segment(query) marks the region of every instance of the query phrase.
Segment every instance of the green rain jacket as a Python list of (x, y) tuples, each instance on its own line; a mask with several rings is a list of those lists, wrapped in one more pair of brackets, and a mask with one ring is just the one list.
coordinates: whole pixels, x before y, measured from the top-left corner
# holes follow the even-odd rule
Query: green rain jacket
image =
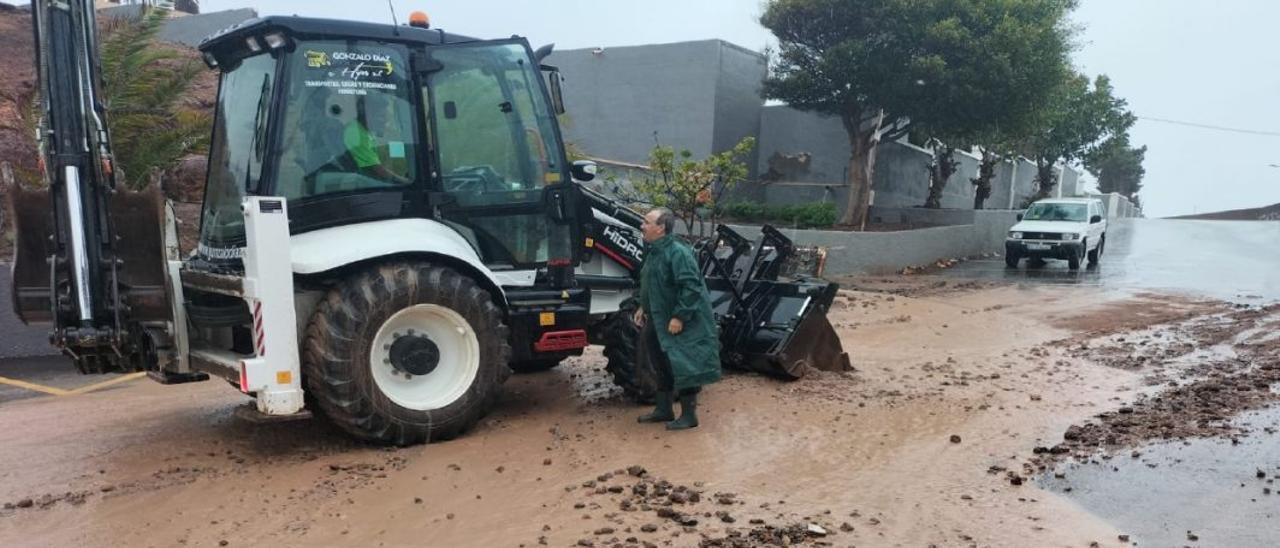
[[(668, 235), (648, 245), (640, 278), (640, 305), (656, 332), (660, 345), (671, 363), (675, 390), (689, 389), (718, 381), (721, 376), (719, 341), (708, 292), (692, 251), (689, 247), (672, 236)], [(682, 320), (684, 330), (678, 335), (672, 335), (667, 328), (672, 317)]]

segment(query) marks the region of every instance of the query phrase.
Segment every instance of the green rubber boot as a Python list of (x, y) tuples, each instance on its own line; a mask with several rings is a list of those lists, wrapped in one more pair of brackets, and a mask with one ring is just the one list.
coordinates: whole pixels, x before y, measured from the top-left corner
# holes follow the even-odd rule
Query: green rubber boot
[(672, 421), (675, 417), (673, 407), (672, 396), (672, 392), (662, 391), (655, 392), (655, 407), (652, 412), (638, 417), (637, 421), (641, 423), (652, 423)]
[(696, 415), (697, 401), (697, 393), (680, 395), (681, 415), (678, 419), (667, 423), (666, 430), (682, 430), (697, 427), (699, 423)]

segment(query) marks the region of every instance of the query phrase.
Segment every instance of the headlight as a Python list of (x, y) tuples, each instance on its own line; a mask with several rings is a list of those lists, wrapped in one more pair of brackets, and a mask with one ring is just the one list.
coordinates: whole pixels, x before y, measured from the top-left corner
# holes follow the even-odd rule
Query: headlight
[(1009, 233), (1009, 237), (1012, 239), (1016, 239), (1016, 240), (1024, 238), (1023, 237), (1023, 233), (1021, 232), (1014, 231)]
[(1075, 240), (1079, 239), (1080, 235), (1077, 233), (1066, 233), (1068, 234), (1064, 234), (1064, 239), (1069, 240)]

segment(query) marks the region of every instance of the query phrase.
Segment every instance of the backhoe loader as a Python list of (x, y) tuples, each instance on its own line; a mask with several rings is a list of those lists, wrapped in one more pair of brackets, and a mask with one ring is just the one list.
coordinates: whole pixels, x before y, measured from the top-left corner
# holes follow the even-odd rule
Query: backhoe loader
[[(592, 343), (604, 344), (615, 380), (637, 399), (645, 396), (629, 313), (642, 256), (635, 213), (577, 184), (595, 177), (592, 162), (569, 163), (556, 116), (564, 111), (559, 70), (544, 63), (552, 47), (533, 49), (523, 37), (484, 41), (433, 28), (417, 14), (409, 26), (290, 17), (255, 18), (210, 36), (198, 47), (207, 66), (220, 74), (197, 249), (181, 257), (174, 214), (157, 187), (134, 193), (118, 183), (98, 64), (95, 17), (91, 0), (33, 1), (41, 113), (39, 143), (47, 189), (17, 192), (14, 309), (26, 323), (50, 325), (52, 341), (85, 373), (144, 371), (157, 382), (173, 384), (221, 378), (256, 400), (239, 414), (254, 420), (283, 420), (320, 415), (359, 439), (401, 445), (451, 438), (465, 431), (491, 408), (511, 371), (548, 368)], [(845, 367), (848, 361), (824, 316), (836, 286), (816, 280), (782, 281), (773, 267), (789, 249), (784, 237), (755, 245), (723, 234), (700, 251), (728, 345), (725, 363), (796, 379), (808, 367)]]

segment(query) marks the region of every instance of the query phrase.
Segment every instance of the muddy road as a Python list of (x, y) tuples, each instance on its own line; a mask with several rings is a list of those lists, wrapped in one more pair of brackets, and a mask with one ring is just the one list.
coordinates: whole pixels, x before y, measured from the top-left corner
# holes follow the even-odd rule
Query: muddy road
[(354, 444), (319, 421), (268, 425), (245, 424), (231, 415), (247, 399), (220, 382), (168, 387), (140, 381), (77, 396), (5, 399), (0, 408), (0, 546), (244, 546), (248, 545), (613, 546), (754, 546), (772, 541), (816, 545), (1119, 545), (1128, 532), (1048, 485), (1036, 486), (1037, 448), (1060, 444), (1066, 431), (1151, 392), (1142, 372), (1127, 370), (1071, 346), (1074, 341), (1233, 310), (1221, 303), (1155, 295), (1074, 291), (1063, 287), (983, 287), (920, 279), (885, 290), (842, 292), (832, 319), (855, 357), (856, 373), (820, 374), (792, 384), (737, 374), (707, 390), (703, 426), (675, 435), (633, 419), (645, 410), (610, 396), (599, 355), (587, 355), (549, 373), (513, 377), (497, 410), (470, 434), (450, 442), (400, 450)]
[[(738, 546), (1279, 546), (1280, 413), (1280, 310), (1263, 274), (1248, 274), (1234, 293), (1222, 282), (1201, 293), (1128, 275), (1082, 272), (1075, 278), (1099, 283), (1044, 283), (1068, 273), (979, 275), (980, 261), (937, 275), (848, 280), (830, 316), (857, 368), (852, 374), (818, 373), (794, 384), (735, 373), (704, 392), (701, 427), (676, 434), (634, 420), (647, 409), (625, 403), (611, 389), (595, 351), (544, 374), (513, 376), (497, 409), (466, 436), (445, 443), (399, 449), (356, 444), (320, 421), (255, 425), (232, 416), (248, 399), (221, 381), (165, 387), (141, 379), (63, 397), (7, 385), (0, 389), (0, 546)], [(48, 372), (60, 363), (46, 359), (0, 361), (0, 377), (23, 378), (64, 393), (104, 379)], [(1134, 231), (1129, 246), (1114, 243), (1103, 267), (1122, 272), (1150, 238)]]

